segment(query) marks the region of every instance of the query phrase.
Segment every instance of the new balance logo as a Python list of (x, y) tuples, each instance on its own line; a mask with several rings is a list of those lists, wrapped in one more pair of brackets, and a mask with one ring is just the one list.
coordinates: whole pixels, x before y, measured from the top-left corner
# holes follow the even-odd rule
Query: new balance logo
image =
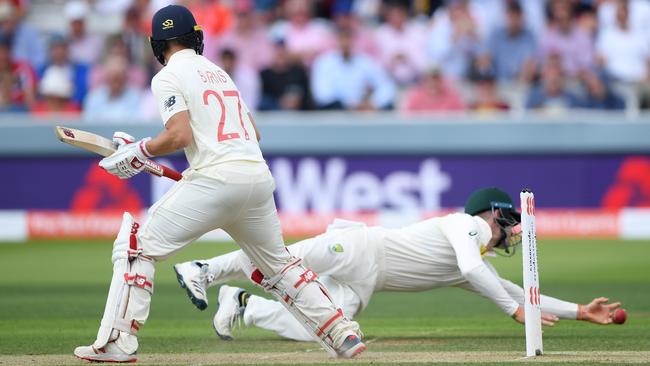
[(166, 111), (169, 110), (171, 110), (171, 107), (175, 104), (176, 100), (176, 96), (172, 96), (169, 98), (163, 103)]
[(74, 132), (69, 129), (65, 128), (61, 130), (63, 131), (63, 132), (67, 137), (74, 138), (75, 138)]

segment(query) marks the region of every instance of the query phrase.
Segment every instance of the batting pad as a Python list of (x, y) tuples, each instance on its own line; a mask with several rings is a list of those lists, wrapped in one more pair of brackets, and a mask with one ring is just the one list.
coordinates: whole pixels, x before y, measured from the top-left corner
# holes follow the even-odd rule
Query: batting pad
[[(98, 349), (103, 347), (109, 342), (118, 338), (120, 332), (136, 335), (140, 327), (147, 320), (153, 289), (154, 267), (152, 260), (142, 255), (136, 236), (139, 226), (128, 212), (125, 212), (119, 232), (113, 246), (112, 258), (113, 264), (113, 274), (105, 308), (96, 339), (93, 346)], [(137, 340), (133, 336), (133, 348), (137, 348)]]

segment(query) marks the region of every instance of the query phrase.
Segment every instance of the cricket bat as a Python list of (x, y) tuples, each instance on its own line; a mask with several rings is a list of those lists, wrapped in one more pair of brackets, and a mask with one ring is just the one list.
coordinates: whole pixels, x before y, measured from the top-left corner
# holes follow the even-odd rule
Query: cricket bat
[[(113, 154), (116, 150), (115, 143), (111, 140), (93, 133), (81, 130), (59, 126), (55, 126), (55, 132), (56, 136), (61, 142), (87, 150), (98, 154), (105, 157)], [(182, 179), (182, 175), (173, 169), (162, 165), (150, 160), (145, 160), (145, 171), (151, 174), (161, 177), (163, 176), (173, 180), (178, 181)]]

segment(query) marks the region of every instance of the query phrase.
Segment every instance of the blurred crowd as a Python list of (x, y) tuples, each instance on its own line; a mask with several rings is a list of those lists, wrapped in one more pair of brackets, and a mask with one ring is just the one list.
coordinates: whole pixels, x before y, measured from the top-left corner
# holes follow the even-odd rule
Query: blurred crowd
[[(46, 15), (62, 23), (62, 32), (44, 30), (31, 22), (30, 12), (38, 11), (39, 0), (0, 0), (0, 111), (26, 112), (36, 116), (49, 116), (54, 113), (81, 114), (90, 121), (113, 120), (124, 122), (157, 119), (158, 111), (149, 89), (150, 78), (162, 67), (153, 59), (148, 40), (152, 13), (171, 2), (186, 5), (192, 10), (205, 33), (205, 55), (228, 72), (237, 84), (249, 108), (259, 110), (382, 110), (490, 113), (518, 109), (531, 109), (560, 114), (574, 108), (609, 110), (650, 108), (650, 0), (237, 0), (125, 0), (59, 1), (59, 13)], [(90, 31), (89, 20), (100, 21), (105, 16), (119, 17), (120, 25), (106, 31)]]

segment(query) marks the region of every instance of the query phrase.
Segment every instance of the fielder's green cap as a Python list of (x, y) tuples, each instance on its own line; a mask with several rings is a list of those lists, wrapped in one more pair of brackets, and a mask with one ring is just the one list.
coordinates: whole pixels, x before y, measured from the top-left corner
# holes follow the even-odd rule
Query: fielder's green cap
[(515, 209), (512, 198), (505, 192), (495, 187), (489, 187), (477, 190), (470, 195), (465, 204), (464, 211), (470, 215), (476, 215), (485, 211), (490, 211), (493, 209), (500, 209), (504, 217), (510, 218), (516, 220), (516, 222), (521, 222), (521, 214)]

